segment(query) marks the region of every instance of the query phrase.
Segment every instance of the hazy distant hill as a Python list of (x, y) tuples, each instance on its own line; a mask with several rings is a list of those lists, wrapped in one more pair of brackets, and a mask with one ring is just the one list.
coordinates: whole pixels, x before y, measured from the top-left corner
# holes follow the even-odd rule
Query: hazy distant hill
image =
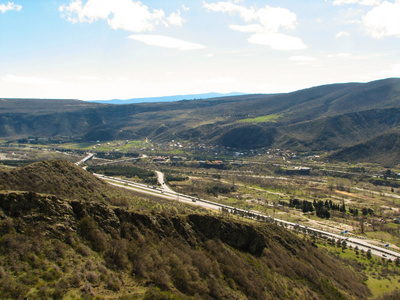
[(86, 102), (93, 102), (105, 104), (131, 104), (136, 103), (159, 102), (167, 102), (184, 100), (207, 99), (212, 98), (232, 96), (243, 95), (243, 93), (234, 92), (225, 94), (219, 93), (209, 93), (197, 94), (181, 95), (169, 96), (157, 97), (135, 98), (123, 100), (119, 99), (105, 100), (90, 100)]
[(197, 100), (119, 105), (91, 103), (71, 100), (46, 100), (0, 99), (0, 138), (10, 139), (29, 136), (47, 137), (66, 136), (78, 137), (85, 140), (143, 139), (147, 137), (155, 141), (164, 141), (176, 139), (226, 146), (239, 149), (253, 149), (263, 147), (275, 147), (306, 151), (334, 151), (364, 143), (399, 128), (400, 122), (400, 79), (394, 78), (366, 83), (348, 83), (319, 86), (290, 93), (263, 95), (244, 95)]

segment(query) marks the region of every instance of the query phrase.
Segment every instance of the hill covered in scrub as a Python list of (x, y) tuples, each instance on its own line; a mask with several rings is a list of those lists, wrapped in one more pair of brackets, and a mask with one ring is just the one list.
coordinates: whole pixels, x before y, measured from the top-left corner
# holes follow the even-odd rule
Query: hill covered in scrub
[[(187, 100), (165, 103), (146, 103), (119, 105), (89, 103), (81, 101), (64, 100), (0, 99), (0, 138), (13, 139), (32, 137), (50, 138), (65, 137), (75, 138), (84, 141), (134, 139), (138, 140), (147, 138), (157, 142), (176, 140), (241, 149), (280, 148), (301, 151), (336, 151), (363, 144), (399, 128), (400, 124), (400, 79), (393, 78), (366, 83), (349, 83), (320, 86), (284, 94), (246, 95), (197, 100)], [(364, 158), (369, 159), (373, 153)]]
[(172, 203), (168, 200), (156, 198), (157, 201), (153, 201), (155, 197), (118, 188), (108, 184), (72, 163), (64, 160), (48, 160), (44, 161), (35, 162), (23, 167), (13, 168), (0, 168), (0, 191), (25, 191), (53, 195), (59, 198), (76, 200), (89, 202), (94, 201), (116, 206), (133, 208), (137, 210), (142, 210), (149, 211), (155, 209), (162, 211), (185, 211), (189, 212), (202, 211), (201, 208), (185, 205), (182, 203)]
[(357, 162), (368, 161), (374, 163), (379, 163), (389, 167), (400, 164), (400, 130), (393, 130), (354, 146), (344, 148), (329, 156), (330, 159), (348, 161)]
[(70, 162), (62, 160), (49, 160), (36, 162), (23, 167), (12, 169), (0, 169), (0, 190), (23, 191), (30, 191), (39, 193), (50, 194), (63, 198), (91, 201), (100, 201), (115, 205), (129, 205), (128, 195), (122, 191), (93, 176), (88, 172)]
[(154, 299), (365, 299), (369, 294), (362, 278), (297, 236), (273, 224), (251, 224), (206, 214), (177, 215), (140, 213), (122, 208), (112, 208), (102, 203), (68, 200), (26, 192), (0, 192), (0, 298), (35, 298), (69, 299), (78, 297), (89, 298)]
[[(133, 206), (110, 206), (104, 199), (86, 198), (90, 194), (97, 195), (107, 190), (105, 183), (71, 163), (59, 161), (44, 161), (2, 173), (0, 197), (0, 298), (31, 298), (74, 299), (78, 298), (121, 299), (365, 299), (370, 293), (361, 276), (342, 266), (340, 262), (316, 249), (311, 243), (274, 224), (264, 223), (251, 223), (215, 215), (211, 212), (195, 213), (189, 209), (157, 211), (153, 209), (138, 209)], [(37, 183), (49, 179), (48, 185), (65, 183), (70, 186), (81, 185), (82, 190), (91, 188), (87, 195), (78, 189), (76, 197), (73, 192), (55, 188), (52, 196), (45, 193), (48, 187)], [(20, 185), (19, 191), (8, 191)], [(146, 202), (163, 203), (155, 199)], [(54, 194), (64, 194), (62, 198)]]

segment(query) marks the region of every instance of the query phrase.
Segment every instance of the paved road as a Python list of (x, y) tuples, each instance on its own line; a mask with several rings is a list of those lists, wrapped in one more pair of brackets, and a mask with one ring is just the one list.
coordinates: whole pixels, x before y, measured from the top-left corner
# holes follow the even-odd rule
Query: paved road
[(117, 178), (94, 173), (94, 175), (109, 182), (110, 184), (127, 189), (136, 191), (172, 200), (175, 200), (203, 207), (208, 209), (219, 210), (224, 209), (231, 213), (241, 213), (248, 218), (265, 220), (270, 221), (294, 231), (306, 231), (310, 234), (316, 234), (323, 237), (341, 241), (342, 242), (346, 241), (347, 246), (358, 247), (361, 252), (362, 248), (365, 252), (371, 249), (371, 254), (388, 259), (393, 260), (400, 256), (400, 253), (374, 245), (371, 241), (365, 239), (351, 238), (325, 231), (275, 218), (266, 215), (237, 208), (186, 195), (175, 192), (166, 186), (164, 182), (162, 173), (157, 171), (157, 175), (162, 187), (151, 186)]
[(287, 225), (285, 226), (292, 227), (289, 229), (302, 231), (307, 230), (311, 231), (314, 233), (324, 236), (324, 237), (333, 239), (336, 241), (340, 240), (342, 242), (346, 241), (347, 247), (352, 246), (353, 248), (358, 247), (361, 252), (362, 248), (366, 253), (370, 249), (372, 254), (376, 256), (382, 257), (387, 259), (391, 259), (393, 261), (398, 257), (400, 257), (400, 253), (393, 251), (389, 249), (380, 247), (373, 244), (371, 240), (365, 239), (361, 239), (352, 237), (348, 237), (317, 229), (310, 227), (285, 221), (283, 220), (275, 219), (276, 221)]
[(145, 184), (137, 183), (130, 181), (104, 175), (100, 174), (92, 174), (97, 177), (105, 180), (112, 185), (131, 190), (167, 199), (174, 200), (199, 206), (209, 209), (217, 210), (221, 210), (221, 204), (214, 203), (204, 200), (198, 200), (198, 198), (174, 192), (174, 191), (170, 189), (166, 189), (155, 186), (150, 186)]
[(159, 171), (155, 171), (156, 175), (157, 175), (158, 181), (162, 189), (167, 192), (174, 193), (176, 192), (174, 191), (167, 185), (166, 184), (164, 180), (164, 175), (163, 173)]
[(102, 165), (114, 164), (122, 162), (132, 161), (135, 160), (139, 160), (143, 158), (145, 158), (148, 156), (146, 155), (141, 155), (141, 156), (133, 158), (118, 160), (112, 160), (108, 162), (98, 164), (99, 166)]
[(92, 158), (94, 155), (95, 154), (89, 153), (86, 154), (88, 155), (81, 160), (75, 163), (75, 165), (79, 166), (81, 164)]

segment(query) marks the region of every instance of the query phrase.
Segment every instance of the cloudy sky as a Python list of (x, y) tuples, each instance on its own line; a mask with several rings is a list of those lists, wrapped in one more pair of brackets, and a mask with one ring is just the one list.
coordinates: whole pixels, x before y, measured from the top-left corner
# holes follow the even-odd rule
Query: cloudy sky
[(214, 92), (228, 92), (263, 93), (286, 92), (318, 85), (341, 82), (365, 82), (388, 77), (400, 77), (400, 0), (232, 0), (226, 1), (204, 0), (151, 0), (20, 0), (8, 1), (0, 0), (0, 97), (15, 98), (19, 97), (28, 98), (121, 99)]

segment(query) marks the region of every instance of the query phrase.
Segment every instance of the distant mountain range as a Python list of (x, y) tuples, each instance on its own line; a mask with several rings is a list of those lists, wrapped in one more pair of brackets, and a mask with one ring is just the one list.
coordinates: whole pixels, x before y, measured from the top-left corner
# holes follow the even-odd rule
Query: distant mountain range
[(90, 100), (86, 102), (93, 102), (105, 104), (131, 104), (136, 103), (159, 102), (167, 102), (185, 100), (207, 99), (212, 98), (223, 97), (243, 95), (245, 93), (233, 92), (224, 94), (220, 93), (208, 93), (198, 94), (180, 95), (168, 96), (158, 97), (136, 98), (129, 99), (123, 100), (118, 99), (106, 100)]
[(392, 78), (366, 83), (347, 83), (320, 86), (289, 93), (274, 94), (243, 95), (196, 100), (185, 100), (169, 102), (156, 102), (121, 105), (96, 103), (74, 100), (56, 100), (0, 99), (0, 138), (13, 139), (31, 136), (44, 137), (70, 136), (87, 141), (103, 141), (121, 139), (143, 139), (148, 138), (157, 141), (177, 140), (228, 147), (236, 149), (280, 148), (306, 152), (315, 151), (331, 153), (331, 159), (342, 159), (354, 161), (373, 161), (391, 165), (400, 163), (400, 78)]

